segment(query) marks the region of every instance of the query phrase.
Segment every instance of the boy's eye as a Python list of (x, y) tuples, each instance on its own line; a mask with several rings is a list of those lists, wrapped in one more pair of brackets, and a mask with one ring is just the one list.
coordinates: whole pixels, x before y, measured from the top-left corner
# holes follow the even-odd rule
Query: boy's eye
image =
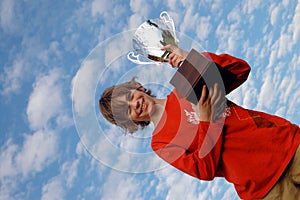
[(130, 105), (128, 103), (128, 109), (127, 114), (130, 115), (131, 111)]
[(130, 101), (132, 97), (132, 93), (130, 91), (129, 94), (128, 92), (126, 97), (127, 101)]
[(131, 110), (129, 102), (130, 101), (132, 100), (133, 96), (132, 92), (128, 92), (127, 96), (126, 94), (126, 99), (128, 102), (128, 110), (127, 114), (130, 115), (131, 111)]

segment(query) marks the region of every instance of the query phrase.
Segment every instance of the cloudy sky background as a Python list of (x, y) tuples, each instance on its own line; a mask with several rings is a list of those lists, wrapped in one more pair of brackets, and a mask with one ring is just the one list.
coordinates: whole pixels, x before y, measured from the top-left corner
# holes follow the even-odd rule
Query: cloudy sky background
[[(249, 79), (245, 84), (230, 95), (230, 99), (247, 108), (260, 110), (281, 116), (299, 125), (300, 89), (300, 1), (293, 0), (275, 1), (271, 0), (235, 1), (211, 0), (195, 1), (181, 0), (157, 1), (111, 1), (107, 0), (73, 1), (33, 1), (1, 0), (0, 5), (0, 70), (1, 129), (0, 152), (0, 199), (154, 199), (238, 199), (233, 187), (223, 179), (218, 178), (211, 182), (203, 182), (190, 177), (156, 159), (151, 157), (150, 164), (141, 162), (131, 155), (153, 156), (149, 147), (151, 129), (133, 136), (124, 136), (118, 128), (108, 125), (96, 110), (98, 96), (106, 86), (129, 79), (133, 75), (137, 75), (140, 81), (156, 88), (157, 96), (163, 96), (170, 90), (166, 80), (174, 72), (168, 65), (143, 67), (130, 63), (126, 60), (126, 52), (130, 47), (130, 40), (118, 40), (149, 18), (157, 18), (162, 10), (166, 10), (173, 17), (177, 31), (182, 38), (191, 38), (205, 50), (218, 53), (228, 53), (247, 60), (252, 69)], [(95, 139), (92, 144), (88, 137)]]

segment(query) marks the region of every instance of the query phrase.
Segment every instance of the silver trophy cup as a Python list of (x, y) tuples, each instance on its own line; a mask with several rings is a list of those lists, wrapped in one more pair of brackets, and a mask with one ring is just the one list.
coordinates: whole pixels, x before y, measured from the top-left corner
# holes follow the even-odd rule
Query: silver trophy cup
[(171, 52), (160, 49), (166, 45), (170, 44), (174, 46), (178, 46), (178, 41), (176, 37), (174, 23), (172, 19), (166, 11), (164, 11), (160, 14), (160, 18), (148, 20), (146, 21), (138, 27), (133, 36), (132, 43), (133, 41), (133, 51), (128, 54), (127, 56), (129, 60), (137, 64), (157, 64), (163, 62), (168, 62), (168, 56)]

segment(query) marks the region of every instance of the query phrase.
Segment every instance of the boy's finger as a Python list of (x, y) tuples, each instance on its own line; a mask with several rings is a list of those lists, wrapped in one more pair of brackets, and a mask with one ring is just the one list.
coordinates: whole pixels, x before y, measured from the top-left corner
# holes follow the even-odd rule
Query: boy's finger
[(203, 104), (205, 100), (207, 95), (206, 92), (206, 85), (204, 85), (202, 89), (201, 98), (200, 96), (199, 103), (202, 104)]
[(169, 44), (164, 46), (160, 49), (163, 50), (172, 50), (172, 45)]

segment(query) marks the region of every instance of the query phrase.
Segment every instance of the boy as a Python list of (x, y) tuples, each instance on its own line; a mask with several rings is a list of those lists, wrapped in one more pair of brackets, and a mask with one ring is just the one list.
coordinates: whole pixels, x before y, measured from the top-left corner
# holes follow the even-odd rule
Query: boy
[[(233, 183), (238, 194), (243, 199), (282, 199), (295, 200), (300, 199), (300, 131), (299, 127), (282, 118), (264, 113), (243, 108), (228, 100), (226, 102), (226, 107), (221, 113), (217, 111), (224, 99), (224, 94), (217, 83), (210, 88), (203, 86), (201, 95), (197, 105), (192, 104), (184, 98), (180, 98), (175, 88), (165, 99), (158, 99), (151, 95), (151, 91), (147, 89), (133, 79), (131, 81), (118, 85), (113, 86), (105, 90), (99, 101), (99, 108), (104, 117), (112, 123), (121, 127), (126, 131), (132, 133), (139, 128), (144, 128), (152, 121), (155, 125), (151, 145), (156, 154), (176, 168), (200, 180), (211, 180), (215, 177), (223, 177), (228, 181)], [(230, 85), (226, 85), (229, 93), (243, 83), (247, 78), (250, 71), (249, 65), (244, 61), (226, 54), (217, 55), (206, 51), (203, 55), (224, 69), (235, 75), (236, 79)], [(168, 45), (162, 49), (174, 52), (169, 55), (169, 63), (174, 67), (183, 64), (190, 53), (176, 47)]]

